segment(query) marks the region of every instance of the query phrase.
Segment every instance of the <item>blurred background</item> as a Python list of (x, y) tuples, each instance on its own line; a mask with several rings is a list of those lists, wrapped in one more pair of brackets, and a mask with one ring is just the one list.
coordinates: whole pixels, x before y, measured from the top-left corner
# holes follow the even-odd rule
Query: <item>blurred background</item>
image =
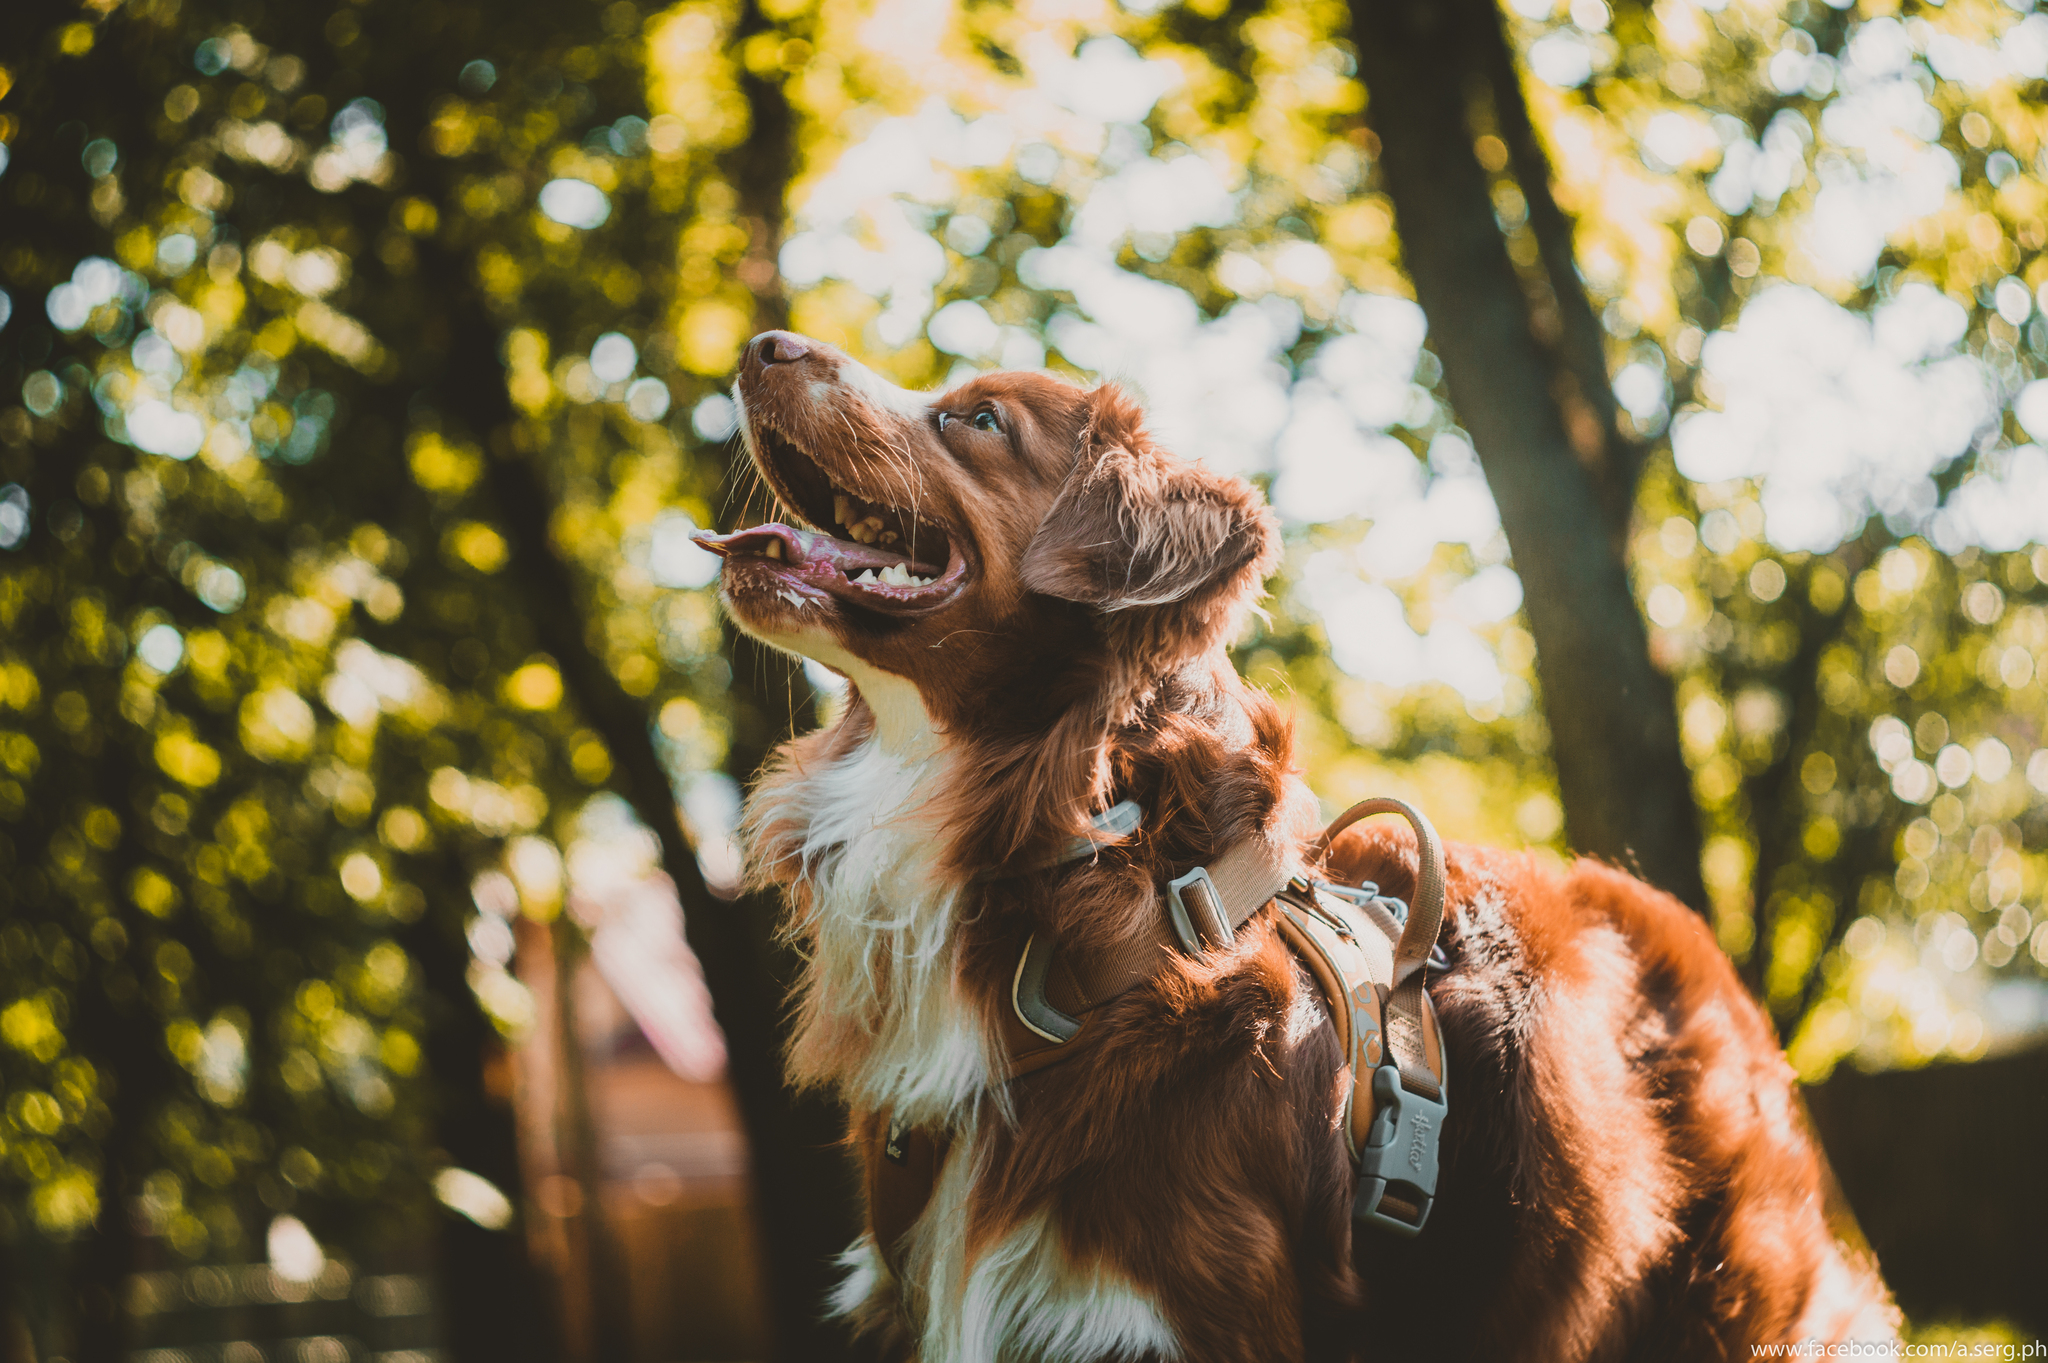
[(789, 961), (766, 903), (737, 894), (739, 793), (770, 746), (840, 704), (840, 679), (766, 655), (722, 627), (693, 530), (750, 516), (726, 383), (748, 335), (790, 325), (916, 386), (1001, 364), (1130, 383), (1173, 448), (1266, 486), (1287, 527), (1287, 558), (1239, 664), (1295, 708), (1311, 782), (1333, 811), (1370, 792), (1416, 799), (1450, 836), (1622, 859), (1699, 910), (1785, 1037), (1844, 1192), (1918, 1330), (2048, 1331), (2048, 910), (2048, 316), (2048, 19), (2027, 0), (1436, 0), (1026, 0), (493, 0), (14, 0), (0, 36), (0, 1358), (210, 1363), (850, 1357), (814, 1309), (858, 1220), (831, 1107), (782, 1092), (776, 1053)]

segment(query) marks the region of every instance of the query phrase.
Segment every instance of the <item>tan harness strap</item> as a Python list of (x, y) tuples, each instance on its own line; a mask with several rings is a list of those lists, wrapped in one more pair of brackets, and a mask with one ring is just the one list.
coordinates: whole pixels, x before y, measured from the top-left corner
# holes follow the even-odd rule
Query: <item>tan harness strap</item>
[[(1418, 889), (1395, 938), (1399, 903), (1377, 897), (1370, 886), (1340, 894), (1295, 875), (1296, 859), (1285, 810), (1276, 810), (1271, 828), (1168, 883), (1150, 931), (1094, 959), (1070, 959), (1048, 939), (1028, 938), (1011, 982), (1011, 1007), (1000, 1016), (1007, 1065), (997, 1082), (1007, 1082), (1090, 1050), (1102, 1034), (1095, 1024), (1106, 1004), (1150, 977), (1177, 951), (1196, 956), (1234, 941), (1237, 930), (1271, 902), (1279, 908), (1275, 926), (1319, 985), (1335, 1025), (1349, 1078), (1342, 1127), (1359, 1176), (1353, 1216), (1407, 1236), (1419, 1232), (1433, 1204), (1445, 1097), (1445, 1059), (1434, 1009), (1425, 988), (1428, 963), (1442, 924), (1447, 886), (1442, 844), (1428, 820), (1405, 801), (1379, 797), (1353, 805), (1310, 848), (1309, 864), (1319, 864), (1335, 837), (1363, 817), (1398, 812), (1412, 825), (1418, 839)], [(904, 1126), (883, 1112), (868, 1115), (856, 1136), (863, 1149), (871, 1231), (887, 1265), (899, 1273), (901, 1243), (928, 1204), (947, 1153), (947, 1139)], [(1097, 836), (1078, 839), (1067, 860), (1090, 855), (1135, 830), (1142, 814), (1126, 802), (1096, 817)]]
[[(1149, 930), (1102, 954), (1078, 959), (1058, 951), (1050, 939), (1035, 935), (1027, 941), (1011, 980), (1011, 1015), (1034, 1041), (1025, 1043), (1032, 1063), (1020, 1067), (1014, 1046), (1009, 1078), (1079, 1052), (1093, 1011), (1151, 977), (1178, 951), (1198, 955), (1210, 947), (1231, 942), (1237, 930), (1289, 882), (1295, 857), (1281, 839), (1264, 836), (1241, 841), (1207, 867), (1197, 867), (1166, 886), (1167, 911), (1151, 916)], [(1047, 1053), (1038, 1043), (1049, 1043), (1053, 1050)]]
[(870, 1227), (878, 1250), (893, 1275), (901, 1277), (901, 1247), (904, 1240), (929, 1203), (951, 1142), (945, 1135), (934, 1137), (928, 1129), (907, 1127), (885, 1111), (869, 1114), (861, 1123), (857, 1138), (863, 1154), (863, 1172)]
[(1359, 910), (1298, 881), (1279, 896), (1278, 931), (1314, 979), (1336, 1031), (1344, 1067), (1342, 1086), (1345, 1107), (1340, 1123), (1351, 1158), (1356, 1161), (1367, 1145), (1376, 1110), (1370, 1079), (1382, 1062), (1384, 1000), (1391, 973), (1391, 937), (1378, 932)]
[(1380, 813), (1400, 813), (1416, 832), (1418, 847), (1417, 888), (1389, 967), (1391, 986), (1379, 994), (1388, 1063), (1371, 1071), (1368, 1087), (1365, 1063), (1356, 1046), (1349, 1052), (1353, 1077), (1349, 1134), (1358, 1132), (1360, 1110), (1370, 1110), (1366, 1136), (1352, 1147), (1358, 1171), (1353, 1217), (1408, 1237), (1420, 1233), (1435, 1200), (1440, 1142), (1447, 1109), (1444, 1053), (1434, 1008), (1425, 986), (1428, 962), (1441, 927), (1447, 887), (1443, 845), (1427, 819), (1406, 803), (1385, 797), (1360, 802), (1334, 821), (1313, 850), (1319, 862), (1336, 836), (1358, 820)]
[(1388, 1048), (1398, 1066), (1404, 1088), (1434, 1101), (1442, 1097), (1444, 1069), (1435, 1015), (1425, 990), (1427, 961), (1440, 933), (1447, 887), (1442, 843), (1428, 819), (1406, 802), (1386, 796), (1358, 802), (1332, 822), (1314, 849), (1314, 858), (1320, 860), (1336, 837), (1358, 820), (1384, 813), (1399, 813), (1411, 826), (1417, 835), (1418, 869), (1417, 888), (1406, 924), (1394, 952), (1392, 988), (1385, 1008)]

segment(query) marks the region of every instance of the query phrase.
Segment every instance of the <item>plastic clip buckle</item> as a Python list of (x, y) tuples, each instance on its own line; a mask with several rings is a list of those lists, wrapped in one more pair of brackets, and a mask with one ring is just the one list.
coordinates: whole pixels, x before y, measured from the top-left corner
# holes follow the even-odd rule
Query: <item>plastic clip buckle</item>
[(1360, 908), (1367, 908), (1375, 904), (1391, 918), (1397, 928), (1404, 928), (1410, 907), (1404, 900), (1381, 893), (1376, 883), (1367, 881), (1355, 887), (1327, 882), (1316, 882), (1316, 888)]
[[(1196, 866), (1186, 874), (1169, 881), (1166, 888), (1171, 925), (1182, 948), (1191, 956), (1199, 956), (1210, 946), (1228, 946), (1234, 941), (1234, 933), (1225, 916), (1222, 900), (1205, 866)], [(1191, 908), (1184, 898), (1184, 891), (1199, 883), (1204, 888), (1210, 909), (1204, 910), (1199, 904)]]
[[(1367, 1145), (1360, 1153), (1358, 1186), (1353, 1211), (1354, 1220), (1371, 1222), (1403, 1237), (1414, 1237), (1422, 1230), (1433, 1204), (1438, 1172), (1439, 1141), (1448, 1103), (1406, 1091), (1396, 1065), (1389, 1063), (1375, 1070), (1373, 1084), (1376, 1110)], [(1406, 1220), (1381, 1205), (1389, 1193), (1417, 1210), (1413, 1221)]]
[(1355, 886), (1319, 880), (1312, 882), (1314, 887), (1357, 906), (1362, 906), (1378, 896), (1378, 885), (1366, 880)]

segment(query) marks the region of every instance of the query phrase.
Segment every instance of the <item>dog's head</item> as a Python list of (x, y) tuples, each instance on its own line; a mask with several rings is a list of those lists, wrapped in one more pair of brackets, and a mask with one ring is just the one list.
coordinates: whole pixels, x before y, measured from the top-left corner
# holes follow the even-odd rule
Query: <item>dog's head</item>
[(1073, 684), (1118, 685), (1169, 671), (1228, 642), (1278, 556), (1278, 530), (1255, 489), (1172, 456), (1147, 437), (1138, 406), (1112, 385), (1087, 390), (1039, 373), (988, 373), (940, 394), (904, 391), (829, 345), (785, 332), (770, 332), (747, 345), (736, 383), (747, 450), (791, 519), (700, 540), (724, 556), (722, 595), (740, 627), (769, 643), (847, 673), (867, 692), (887, 674), (915, 683), (928, 714), (949, 728), (996, 685), (1009, 692), (1022, 680), (1052, 692)]

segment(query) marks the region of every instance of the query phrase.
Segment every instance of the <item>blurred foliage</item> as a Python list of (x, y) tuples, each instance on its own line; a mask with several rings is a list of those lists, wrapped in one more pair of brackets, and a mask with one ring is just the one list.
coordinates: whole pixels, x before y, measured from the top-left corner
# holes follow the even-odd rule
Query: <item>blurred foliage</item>
[[(0, 950), (0, 1080), (7, 1096), (0, 1231), (17, 1270), (63, 1271), (39, 1246), (121, 1229), (123, 1208), (177, 1257), (260, 1261), (263, 1225), (285, 1208), (359, 1254), (419, 1233), (439, 1152), (435, 1079), (422, 1069), (422, 1030), (438, 1011), (481, 1008), (515, 1036), (530, 1009), (483, 914), (559, 912), (568, 822), (613, 769), (608, 746), (564, 705), (562, 678), (508, 580), (510, 548), (488, 461), (528, 457), (547, 469), (553, 550), (591, 571), (583, 635), (676, 742), (678, 771), (716, 769), (725, 674), (710, 604), (700, 592), (664, 601), (647, 561), (660, 516), (667, 553), (709, 510), (723, 455), (699, 461), (673, 407), (730, 364), (732, 338), (705, 340), (698, 310), (730, 293), (731, 193), (707, 167), (718, 134), (648, 110), (643, 17), (636, 8), (154, 4), (56, 16), (8, 59), (0, 270), (10, 299), (0, 460), (23, 514), (1, 567), (0, 865), (11, 888)], [(475, 407), (442, 361), (466, 308), (495, 327), (518, 420), (507, 449), (481, 449)], [(469, 927), (473, 996), (429, 997), (421, 953), (460, 951)], [(472, 904), (471, 879), (502, 863), (517, 893)], [(574, 229), (534, 208), (567, 191), (559, 214), (603, 230)]]
[[(727, 832), (730, 668), (689, 530), (743, 512), (719, 502), (732, 414), (719, 389), (765, 298), (786, 294), (793, 326), (845, 346), (904, 383), (939, 383), (966, 363), (926, 331), (935, 312), (971, 302), (999, 339), (983, 356), (1080, 372), (1076, 293), (1036, 269), (1120, 168), (1198, 156), (1230, 194), (1227, 216), (1116, 239), (1119, 268), (1185, 292), (1204, 321), (1264, 308), (1284, 387), (1355, 330), (1349, 299), (1407, 292), (1340, 4), (1309, 0), (1138, 7), (692, 0), (674, 6), (133, 0), (15, 18), (0, 65), (0, 280), (12, 312), (0, 329), (0, 971), (0, 1244), (52, 1277), (127, 1208), (162, 1251), (187, 1259), (260, 1258), (263, 1224), (290, 1208), (331, 1243), (368, 1247), (418, 1230), (442, 1156), (422, 1036), (447, 1009), (480, 1009), (514, 1037), (529, 1009), (491, 915), (556, 915), (575, 814), (613, 775), (614, 753), (572, 704), (518, 577), (502, 461), (540, 471), (551, 550), (575, 568), (582, 640), (644, 709), (702, 838)], [(1828, 554), (1773, 548), (1754, 480), (1687, 481), (1669, 451), (1673, 417), (1717, 402), (1704, 344), (1772, 280), (1807, 282), (1862, 313), (1921, 279), (1969, 310), (1963, 343), (2013, 391), (2044, 368), (2048, 326), (2012, 301), (2045, 279), (2040, 81), (1948, 79), (1911, 58), (1960, 173), (1935, 210), (1892, 233), (1868, 276), (1832, 279), (1800, 250), (1802, 216), (1838, 169), (1817, 130), (1846, 44), (1898, 4), (1530, 2), (1510, 20), (1524, 52), (1564, 40), (1586, 53), (1580, 84), (1528, 83), (1634, 437), (1652, 450), (1629, 554), (1660, 662), (1676, 676), (1720, 939), (1776, 1013), (1801, 1071), (1979, 1055), (1993, 1040), (1988, 992), (2048, 966), (2039, 908), (2048, 874), (2048, 549), (1937, 551), (1912, 515), (1876, 516)], [(1530, 637), (1507, 604), (1471, 626), (1500, 685), (1471, 699), (1442, 683), (1395, 687), (1347, 669), (1316, 583), (1371, 574), (1373, 522), (1294, 522), (1272, 612), (1239, 649), (1248, 676), (1293, 698), (1311, 779), (1333, 807), (1378, 791), (1417, 797), (1453, 835), (1563, 850)], [(876, 206), (831, 210), (832, 177), (933, 109), (954, 120), (1025, 118), (1036, 72), (1106, 34), (1179, 73), (1135, 118), (1048, 115)], [(1378, 578), (1419, 633), (1507, 562), (1498, 530), (1444, 543)], [(1470, 459), (1425, 348), (1383, 427), (1433, 483)], [(786, 97), (797, 154), (787, 223), (753, 201), (739, 165), (757, 88)], [(801, 232), (923, 262), (925, 285), (876, 284), (845, 263), (795, 269)], [(490, 405), (453, 373), (468, 317), (484, 319), (512, 422), (489, 448)], [(1936, 36), (2001, 34), (2018, 15), (1984, 0), (1905, 9)], [(1519, 264), (1535, 265), (1526, 194), (1490, 135), (1499, 223)], [(1716, 188), (1738, 145), (1785, 159), (1776, 197)], [(459, 953), (471, 991), (429, 989), (432, 953)], [(1946, 466), (1944, 495), (1968, 480), (1993, 438)]]
[[(1920, 285), (1959, 305), (1957, 348), (1991, 376), (1992, 421), (1935, 472), (1930, 493), (1945, 500), (2031, 434), (2007, 407), (2048, 360), (2048, 327), (2027, 301), (2048, 275), (2039, 205), (2048, 189), (2040, 74), (2023, 52), (2043, 24), (2027, 4), (1787, 4), (1614, 6), (1609, 31), (1588, 24), (1593, 76), (1572, 93), (1533, 80), (1564, 203), (1579, 216), (1579, 258), (1608, 330), (1618, 391), (1635, 365), (1665, 399), (1630, 403), (1621, 420), (1658, 449), (1641, 493), (1632, 561), (1660, 660), (1678, 679), (1682, 733), (1708, 835), (1703, 861), (1721, 940), (1787, 1033), (1795, 1066), (1815, 1080), (1848, 1054), (1871, 1066), (1971, 1057), (2030, 1036), (2048, 944), (2039, 931), (2048, 876), (2048, 771), (2041, 664), (2048, 661), (2048, 552), (2035, 545), (2000, 552), (1929, 542), (1930, 505), (1884, 505), (1832, 553), (1783, 552), (1768, 540), (1757, 480), (1690, 483), (1669, 464), (1669, 422), (1722, 401), (1702, 342), (1771, 286), (1811, 286), (1855, 313), (1871, 314)], [(1821, 195), (1884, 178), (1916, 153), (1956, 179), (1889, 223), (1880, 200), (1871, 268), (1843, 267), (1828, 248)], [(1845, 100), (1874, 86), (1873, 69), (1916, 104), (1887, 139), (1853, 126)], [(1571, 36), (1589, 0), (1558, 13), (1546, 5), (1517, 6), (1525, 44)]]

